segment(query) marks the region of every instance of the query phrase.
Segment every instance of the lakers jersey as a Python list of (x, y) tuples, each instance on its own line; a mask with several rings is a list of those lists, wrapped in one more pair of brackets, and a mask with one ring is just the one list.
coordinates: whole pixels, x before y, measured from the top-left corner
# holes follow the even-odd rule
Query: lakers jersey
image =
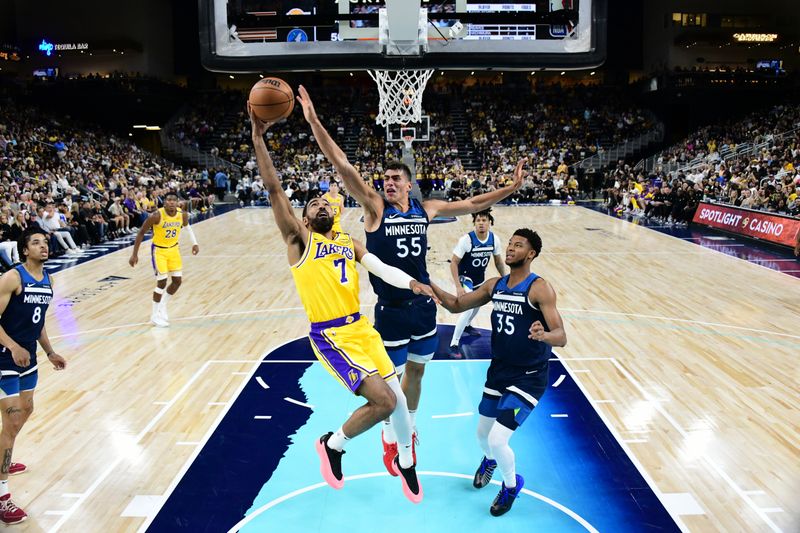
[(300, 261), (290, 268), (304, 308), (311, 323), (329, 321), (359, 312), (360, 308), (359, 295), (359, 282), (353, 242), (348, 233), (334, 233), (334, 239), (328, 239), (322, 234), (311, 232), (304, 254)]
[(160, 218), (160, 222), (153, 226), (153, 237), (152, 242), (156, 247), (163, 248), (170, 248), (178, 244), (183, 221), (182, 210), (178, 207), (175, 215), (170, 217), (164, 208), (159, 208)]
[(343, 205), (343, 198), (339, 194), (335, 198), (327, 192), (323, 197), (329, 204), (333, 212), (333, 230), (340, 232), (342, 231), (340, 224), (340, 219), (342, 211)]

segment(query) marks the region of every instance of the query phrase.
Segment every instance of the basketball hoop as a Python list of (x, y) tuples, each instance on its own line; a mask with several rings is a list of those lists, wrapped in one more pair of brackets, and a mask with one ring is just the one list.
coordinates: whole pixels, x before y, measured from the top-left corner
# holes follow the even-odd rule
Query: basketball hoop
[(403, 142), (405, 146), (406, 149), (409, 150), (411, 149), (414, 138), (412, 135), (404, 135), (403, 138)]
[(368, 72), (371, 78), (376, 82), (379, 92), (379, 112), (376, 118), (376, 123), (383, 126), (390, 124), (406, 124), (410, 122), (420, 122), (422, 113), (422, 98), (426, 84), (434, 72), (433, 70), (374, 70)]

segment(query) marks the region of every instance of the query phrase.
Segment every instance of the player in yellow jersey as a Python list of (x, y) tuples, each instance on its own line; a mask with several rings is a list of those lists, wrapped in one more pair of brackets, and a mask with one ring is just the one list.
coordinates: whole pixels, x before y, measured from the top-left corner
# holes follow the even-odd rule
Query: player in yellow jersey
[[(146, 220), (138, 232), (133, 247), (132, 254), (128, 263), (133, 267), (137, 265), (139, 247), (146, 233), (152, 228), (153, 236), (151, 248), (152, 264), (156, 278), (157, 285), (153, 292), (151, 322), (158, 327), (165, 327), (169, 326), (167, 303), (170, 297), (176, 293), (182, 282), (182, 261), (178, 247), (181, 231), (185, 230), (189, 236), (192, 244), (192, 254), (196, 256), (199, 252), (199, 246), (193, 231), (188, 221), (188, 215), (178, 207), (178, 197), (176, 193), (170, 192), (165, 195), (164, 206), (151, 214)], [(167, 278), (171, 278), (171, 282), (167, 287)]]
[(340, 189), (338, 182), (331, 180), (329, 187), (329, 191), (324, 194), (323, 199), (327, 200), (333, 212), (333, 232), (343, 232), (340, 223), (344, 199), (339, 193)]
[(259, 171), (270, 194), (274, 218), (288, 248), (288, 260), (301, 301), (311, 323), (309, 338), (316, 357), (336, 379), (353, 393), (366, 399), (367, 403), (355, 410), (336, 432), (328, 432), (314, 443), (320, 459), (323, 478), (332, 488), (339, 489), (345, 484), (340, 461), (346, 441), (366, 431), (389, 416), (397, 430), (398, 454), (393, 463), (395, 475), (399, 475), (405, 496), (415, 504), (422, 500), (423, 492), (416, 473), (411, 444), (411, 421), (406, 401), (393, 365), (378, 334), (366, 317), (360, 315), (359, 281), (355, 263), (359, 262), (372, 274), (395, 286), (435, 298), (430, 287), (418, 282), (400, 270), (385, 264), (367, 252), (364, 245), (347, 234), (334, 232), (332, 210), (328, 201), (321, 197), (312, 198), (303, 209), (302, 221), (297, 219), (287, 197), (283, 191), (263, 137), (269, 125), (261, 122), (250, 110), (252, 135)]

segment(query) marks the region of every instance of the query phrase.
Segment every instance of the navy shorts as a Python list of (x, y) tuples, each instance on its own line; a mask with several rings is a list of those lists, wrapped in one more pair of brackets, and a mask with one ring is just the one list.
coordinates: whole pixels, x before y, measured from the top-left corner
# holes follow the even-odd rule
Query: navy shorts
[(380, 334), (387, 351), (399, 374), (403, 371), (406, 361), (410, 360), (419, 363), (425, 363), (431, 359), (438, 345), (436, 318), (436, 304), (429, 297), (420, 295), (408, 300), (396, 301), (390, 301), (379, 299), (375, 308), (375, 328)]
[(533, 366), (521, 366), (511, 365), (497, 359), (493, 359), (488, 369), (482, 399), (479, 405), (479, 413), (484, 416), (494, 418), (503, 425), (514, 430), (523, 423), (536, 406), (547, 388), (549, 362)]
[(10, 350), (0, 344), (0, 399), (8, 397), (18, 396), (20, 392), (34, 390), (38, 383), (38, 366), (36, 358), (35, 342), (33, 348), (28, 347), (31, 355), (31, 364), (24, 368), (20, 367), (14, 363)]

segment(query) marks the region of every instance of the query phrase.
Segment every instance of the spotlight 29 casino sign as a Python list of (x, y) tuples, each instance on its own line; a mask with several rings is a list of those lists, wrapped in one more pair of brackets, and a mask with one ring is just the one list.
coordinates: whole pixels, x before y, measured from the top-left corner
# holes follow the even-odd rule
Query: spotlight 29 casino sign
[(774, 243), (793, 247), (796, 242), (797, 235), (800, 230), (800, 220), (791, 217), (758, 211), (701, 202), (693, 218), (693, 222), (738, 234), (756, 238)]

